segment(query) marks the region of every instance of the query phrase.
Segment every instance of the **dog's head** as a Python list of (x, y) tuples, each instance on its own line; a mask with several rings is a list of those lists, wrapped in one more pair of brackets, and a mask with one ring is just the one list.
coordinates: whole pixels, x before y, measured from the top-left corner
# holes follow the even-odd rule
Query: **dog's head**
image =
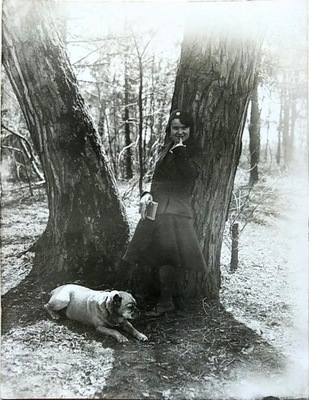
[(139, 310), (138, 310), (136, 301), (132, 295), (128, 292), (112, 290), (109, 295), (106, 305), (108, 309), (113, 315), (115, 314), (120, 316), (127, 320), (131, 320), (136, 318), (139, 314)]

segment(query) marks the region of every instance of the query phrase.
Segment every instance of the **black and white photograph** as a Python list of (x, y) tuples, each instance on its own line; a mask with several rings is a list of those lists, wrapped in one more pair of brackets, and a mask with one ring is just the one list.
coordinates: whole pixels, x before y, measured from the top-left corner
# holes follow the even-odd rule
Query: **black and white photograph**
[(1, 399), (136, 399), (161, 400), (308, 400), (308, 212), (309, 196), (308, 163), (308, 0), (2, 0), (1, 145)]

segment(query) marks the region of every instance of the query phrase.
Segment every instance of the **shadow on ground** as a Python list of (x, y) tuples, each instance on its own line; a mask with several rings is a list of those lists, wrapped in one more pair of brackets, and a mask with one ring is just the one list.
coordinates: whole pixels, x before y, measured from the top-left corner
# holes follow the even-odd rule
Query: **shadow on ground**
[[(196, 302), (183, 311), (169, 314), (159, 318), (142, 317), (134, 322), (135, 326), (149, 337), (149, 341), (141, 343), (131, 338), (127, 344), (119, 344), (112, 338), (99, 336), (93, 329), (63, 318), (57, 323), (62, 324), (75, 333), (86, 333), (86, 338), (101, 342), (104, 347), (114, 348), (114, 365), (105, 387), (96, 393), (95, 398), (118, 399), (139, 399), (143, 398), (156, 399), (211, 399), (219, 398), (226, 399), (226, 392), (231, 383), (242, 378), (259, 374), (275, 377), (284, 369), (286, 360), (260, 336), (238, 321), (217, 302), (211, 303)], [(46, 293), (37, 293), (29, 283), (24, 282), (19, 287), (22, 291), (11, 290), (3, 298), (4, 311), (2, 328), (4, 332), (19, 326), (25, 326), (43, 319), (48, 319), (42, 306), (47, 298)]]
[(221, 391), (223, 396), (225, 392), (224, 386), (239, 378), (238, 374), (245, 372), (247, 376), (258, 373), (277, 375), (284, 368), (285, 360), (269, 344), (247, 327), (237, 321), (218, 303), (202, 306), (197, 304), (190, 309), (178, 314), (172, 314), (151, 320), (143, 319), (139, 321), (138, 328), (149, 337), (149, 342), (141, 344), (136, 343), (125, 346), (118, 345), (115, 349), (115, 364), (107, 385), (101, 393), (97, 393), (97, 397), (104, 398), (171, 398), (175, 399), (204, 398), (217, 398)]

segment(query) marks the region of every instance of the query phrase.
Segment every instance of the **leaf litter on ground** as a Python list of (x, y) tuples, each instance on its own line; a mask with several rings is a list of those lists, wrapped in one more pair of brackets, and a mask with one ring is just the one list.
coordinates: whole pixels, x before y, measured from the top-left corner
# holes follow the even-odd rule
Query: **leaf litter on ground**
[(1, 390), (2, 398), (48, 398), (52, 397), (59, 398), (66, 398), (79, 397), (86, 398), (92, 395), (94, 391), (104, 387), (113, 364), (113, 349), (105, 348), (98, 342), (94, 340), (88, 340), (82, 335), (74, 333), (67, 328), (50, 321), (41, 321), (29, 326), (15, 329), (5, 335), (2, 345), (2, 367)]
[[(305, 205), (308, 199), (307, 182), (301, 177), (295, 179), (285, 175), (274, 181), (267, 180), (263, 187), (271, 187), (270, 196), (265, 196), (265, 189), (257, 187), (250, 207), (256, 209), (248, 224), (245, 218), (251, 215), (249, 210), (241, 223), (246, 225), (240, 236), (239, 254), (240, 264), (236, 272), (230, 272), (230, 249), (224, 245), (222, 252), (222, 270), (221, 307), (204, 304), (201, 314), (168, 316), (160, 320), (141, 320), (140, 326), (150, 338), (148, 343), (142, 345), (133, 341), (125, 346), (116, 345), (112, 342), (97, 341), (95, 334), (83, 334), (83, 327), (76, 331), (54, 322), (43, 320), (25, 326), (15, 327), (2, 337), (2, 397), (10, 398), (48, 397), (117, 398), (121, 395), (136, 398), (160, 398), (181, 399), (218, 398), (251, 399), (271, 394), (294, 398), (307, 397), (307, 363), (306, 284), (306, 262), (303, 250), (304, 221), (307, 217)], [(33, 200), (26, 192), (4, 190), (1, 233), (3, 238), (2, 267), (2, 293), (17, 285), (30, 271), (32, 264), (32, 254), (18, 255), (33, 243), (43, 232), (48, 215), (44, 194), (36, 192)], [(132, 234), (138, 220), (138, 192), (136, 184), (124, 200)], [(276, 349), (288, 360), (283, 370), (279, 367), (280, 361), (276, 354)], [(128, 184), (120, 181), (119, 188), (121, 194), (128, 192)], [(251, 328), (253, 334), (248, 334), (247, 327)], [(146, 362), (141, 362), (141, 351)], [(259, 205), (261, 195), (265, 197)]]

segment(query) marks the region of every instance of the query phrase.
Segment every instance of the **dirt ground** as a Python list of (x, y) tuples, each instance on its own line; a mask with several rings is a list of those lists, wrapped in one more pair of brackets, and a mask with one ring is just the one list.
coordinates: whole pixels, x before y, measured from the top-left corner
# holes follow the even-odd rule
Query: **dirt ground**
[[(133, 324), (149, 337), (149, 342), (141, 343), (131, 338), (127, 344), (118, 344), (114, 339), (99, 336), (93, 329), (63, 318), (58, 322), (51, 321), (41, 308), (47, 299), (47, 294), (43, 293), (34, 300), (31, 296), (31, 289), (23, 292), (19, 301), (24, 304), (23, 313), (14, 312), (18, 309), (8, 307), (10, 290), (18, 285), (31, 270), (32, 253), (19, 254), (32, 244), (43, 231), (48, 215), (44, 189), (36, 189), (32, 198), (27, 187), (3, 185), (1, 234), (2, 241), (2, 302), (6, 310), (3, 316), (1, 398), (61, 398), (156, 399), (259, 399), (268, 396), (290, 399), (304, 399), (308, 397), (307, 344), (307, 214), (308, 190), (306, 176), (281, 175), (263, 180), (255, 189), (252, 208), (263, 198), (240, 237), (240, 265), (236, 272), (230, 273), (228, 247), (224, 244), (222, 258), (222, 285), (220, 303), (199, 302), (187, 305), (183, 311), (152, 319), (142, 316)], [(137, 220), (137, 201), (131, 194), (124, 200), (133, 230)], [(127, 186), (120, 183), (120, 190), (123, 194)]]

